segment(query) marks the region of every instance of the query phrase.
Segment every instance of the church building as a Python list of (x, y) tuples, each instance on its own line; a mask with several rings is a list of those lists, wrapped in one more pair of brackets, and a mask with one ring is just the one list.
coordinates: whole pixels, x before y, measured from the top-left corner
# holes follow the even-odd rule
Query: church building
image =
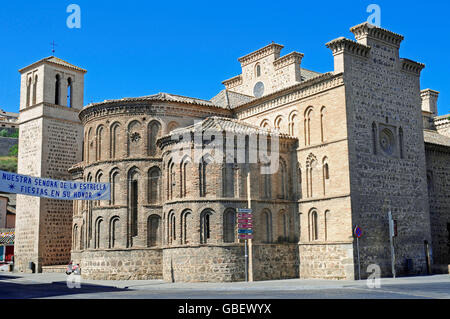
[[(283, 45), (273, 43), (239, 58), (241, 73), (222, 82), (224, 89), (209, 100), (164, 93), (83, 104), (84, 70), (56, 57), (46, 58), (20, 70), (21, 78), (20, 133), (18, 174), (77, 181), (111, 183), (111, 200), (68, 202), (17, 195), (15, 253), (16, 271), (28, 271), (32, 262), (38, 272), (73, 261), (80, 264), (83, 279), (163, 279), (170, 282), (241, 281), (245, 278), (244, 241), (237, 236), (237, 209), (251, 207), (253, 213), (252, 274), (255, 281), (294, 278), (351, 279), (367, 278), (369, 265), (379, 265), (383, 277), (392, 276), (388, 212), (395, 221), (395, 270), (397, 275), (448, 273), (450, 260), (450, 115), (437, 116), (438, 91), (420, 88), (420, 75), (425, 65), (399, 56), (402, 35), (365, 23), (350, 28), (356, 40), (341, 37), (326, 43), (334, 60), (334, 71), (319, 73), (302, 67), (303, 54), (299, 52), (282, 53)], [(270, 161), (264, 161), (262, 156), (251, 157), (265, 150)], [(358, 225), (363, 235), (356, 241), (354, 230)], [(276, 162), (276, 171), (263, 170)]]

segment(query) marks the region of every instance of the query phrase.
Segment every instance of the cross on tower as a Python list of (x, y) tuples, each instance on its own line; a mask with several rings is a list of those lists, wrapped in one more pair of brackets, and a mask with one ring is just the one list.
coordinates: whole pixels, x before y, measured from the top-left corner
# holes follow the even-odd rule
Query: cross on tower
[(54, 40), (53, 39), (52, 43), (50, 43), (52, 46), (52, 52), (54, 56), (55, 50), (55, 46), (57, 46)]

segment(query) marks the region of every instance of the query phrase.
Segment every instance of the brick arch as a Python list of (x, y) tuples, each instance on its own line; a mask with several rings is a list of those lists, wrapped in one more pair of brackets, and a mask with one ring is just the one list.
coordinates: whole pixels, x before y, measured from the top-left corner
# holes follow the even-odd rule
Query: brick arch
[(109, 243), (108, 248), (113, 248), (117, 247), (118, 240), (120, 239), (120, 217), (116, 215), (110, 218), (109, 227)]

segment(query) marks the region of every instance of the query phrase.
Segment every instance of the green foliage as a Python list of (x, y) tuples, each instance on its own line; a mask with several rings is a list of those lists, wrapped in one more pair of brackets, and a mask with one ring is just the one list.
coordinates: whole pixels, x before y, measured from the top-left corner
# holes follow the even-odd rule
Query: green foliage
[(14, 145), (9, 149), (9, 156), (12, 156), (17, 157), (18, 155), (18, 144)]
[(2, 129), (0, 132), (0, 137), (1, 137), (18, 138), (19, 136), (19, 132), (20, 131), (16, 130), (12, 133), (11, 133), (6, 129)]
[(15, 157), (0, 157), (0, 170), (11, 172), (17, 172), (17, 158)]

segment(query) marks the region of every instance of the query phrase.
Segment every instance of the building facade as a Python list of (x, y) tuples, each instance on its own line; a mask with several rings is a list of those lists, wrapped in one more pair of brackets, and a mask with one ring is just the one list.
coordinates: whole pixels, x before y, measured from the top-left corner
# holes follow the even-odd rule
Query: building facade
[[(363, 279), (370, 264), (380, 266), (382, 276), (392, 276), (388, 216), (389, 210), (397, 223), (397, 235), (394, 240), (397, 275), (420, 274), (432, 271), (448, 272), (450, 241), (450, 197), (448, 193), (450, 158), (450, 122), (448, 117), (437, 117), (437, 91), (420, 89), (420, 73), (425, 65), (398, 56), (403, 36), (365, 23), (351, 28), (357, 41), (340, 37), (326, 44), (334, 56), (334, 71), (322, 74), (302, 68), (303, 53), (295, 52), (281, 56), (282, 45), (272, 43), (239, 59), (243, 73), (223, 82), (225, 88), (209, 101), (165, 93), (90, 104), (78, 112), (82, 132), (76, 149), (83, 148), (83, 160), (70, 159), (73, 165), (69, 170), (74, 181), (111, 182), (111, 201), (74, 201), (70, 235), (72, 260), (81, 264), (83, 277), (94, 279), (140, 279), (163, 278), (168, 281), (236, 281), (244, 279), (244, 243), (237, 238), (236, 208), (251, 206), (254, 217), (254, 230), (252, 267), (254, 280), (297, 278), (353, 279), (358, 277), (357, 245), (352, 231), (357, 224), (363, 229), (363, 236), (359, 241), (359, 252)], [(268, 173), (263, 168), (276, 162), (276, 170)], [(53, 99), (59, 91), (52, 88), (48, 94)], [(252, 154), (266, 153), (270, 160)], [(18, 226), (16, 244), (21, 245)], [(58, 262), (49, 258), (42, 265)], [(55, 102), (57, 109), (68, 108)], [(18, 200), (18, 225), (21, 219)]]

